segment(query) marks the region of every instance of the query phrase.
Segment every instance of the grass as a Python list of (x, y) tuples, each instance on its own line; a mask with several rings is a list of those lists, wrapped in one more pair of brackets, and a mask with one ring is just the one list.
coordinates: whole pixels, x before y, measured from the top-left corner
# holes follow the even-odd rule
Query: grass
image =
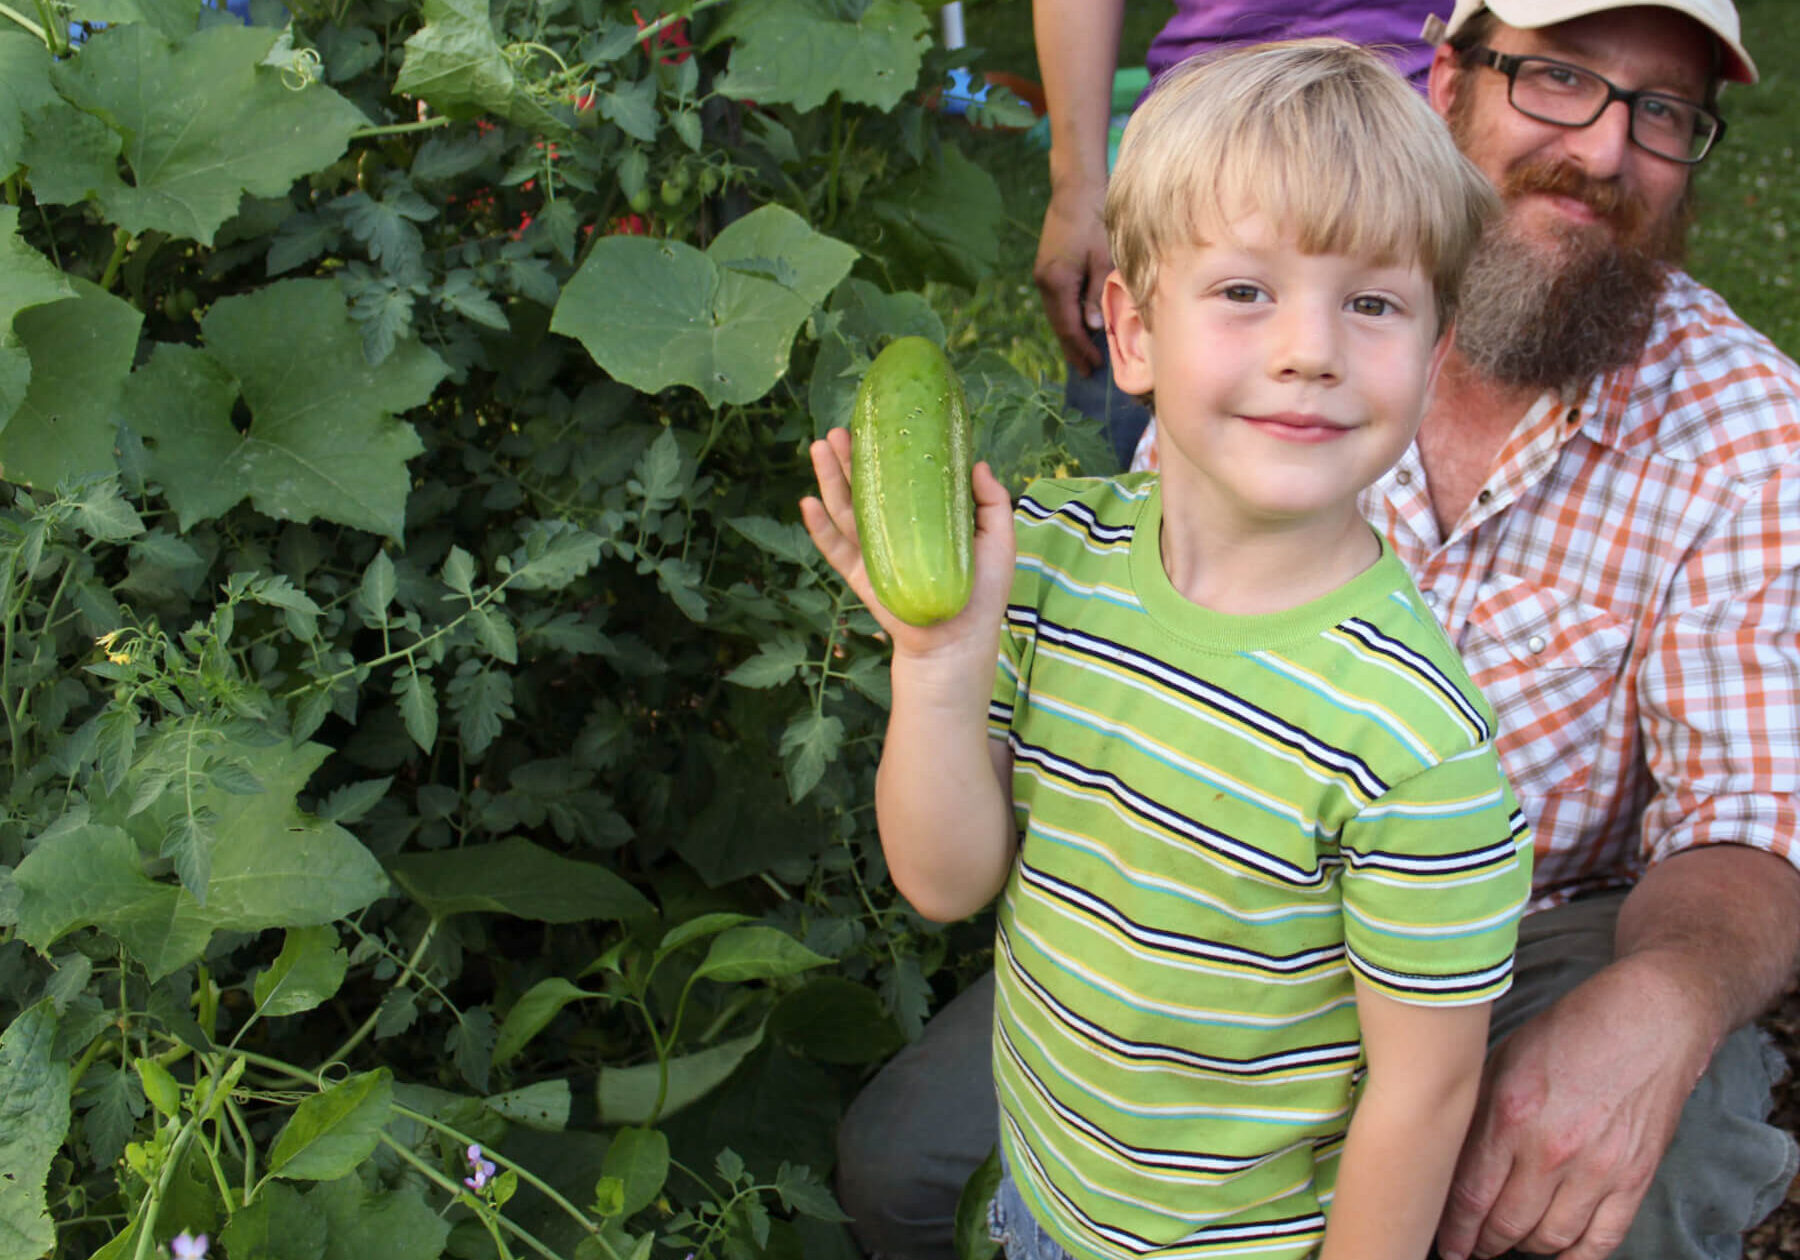
[[(1800, 4), (1792, 0), (1738, 0), (1745, 41), (1762, 74), (1762, 82), (1751, 87), (1729, 86), (1723, 98), (1729, 133), (1697, 174), (1700, 215), (1690, 243), (1689, 269), (1700, 281), (1718, 290), (1742, 317), (1792, 357), (1800, 357), (1800, 180), (1791, 173), (1800, 136), (1800, 30)], [(999, 270), (972, 293), (940, 293), (938, 304), (955, 338), (982, 341), (1005, 353), (1024, 372), (1050, 384), (1061, 381), (1063, 361), (1029, 276), (1049, 190), (1046, 155), (1019, 133), (970, 136), (969, 155), (992, 172), (1003, 190), (1009, 222), (1003, 235)], [(965, 22), (969, 44), (981, 49), (976, 65), (1039, 79), (1028, 0), (967, 0)], [(1145, 47), (1174, 7), (1169, 0), (1129, 0), (1120, 65), (1141, 65)]]

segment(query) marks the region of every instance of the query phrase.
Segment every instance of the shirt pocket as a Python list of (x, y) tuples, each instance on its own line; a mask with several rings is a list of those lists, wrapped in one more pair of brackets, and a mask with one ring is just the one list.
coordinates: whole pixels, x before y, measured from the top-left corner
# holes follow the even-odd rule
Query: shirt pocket
[(1580, 789), (1603, 752), (1603, 733), (1636, 719), (1619, 708), (1631, 704), (1629, 690), (1619, 685), (1632, 641), (1629, 627), (1606, 610), (1563, 590), (1543, 587), (1516, 577), (1492, 578), (1472, 613), (1460, 646), (1466, 667), (1495, 712), (1499, 744), (1505, 768), (1521, 797)]

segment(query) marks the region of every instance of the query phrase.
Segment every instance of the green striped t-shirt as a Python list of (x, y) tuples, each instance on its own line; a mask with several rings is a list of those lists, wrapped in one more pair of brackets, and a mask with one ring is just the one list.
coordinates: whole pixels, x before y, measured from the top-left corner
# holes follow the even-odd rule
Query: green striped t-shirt
[(1364, 1070), (1352, 976), (1401, 1001), (1432, 1004), (1486, 1003), (1508, 988), (1519, 915), (1530, 887), (1530, 831), (1496, 762), (1491, 714), (1405, 571), (1384, 543), (1378, 563), (1327, 596), (1280, 614), (1229, 617), (1192, 604), (1169, 583), (1160, 556), (1161, 499), (1156, 476), (1036, 482), (1015, 510), (1019, 552), (990, 712), (990, 733), (1010, 743), (1020, 851), (998, 911), (995, 1068), (1007, 1162), (1036, 1218), (1074, 1257), (1306, 1257), (1320, 1242), (1351, 1107)]

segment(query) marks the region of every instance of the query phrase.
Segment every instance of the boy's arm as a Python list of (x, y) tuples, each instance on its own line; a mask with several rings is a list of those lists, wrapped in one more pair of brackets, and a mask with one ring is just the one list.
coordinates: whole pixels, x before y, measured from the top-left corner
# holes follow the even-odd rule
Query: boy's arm
[(1320, 1260), (1418, 1260), (1428, 1254), (1481, 1083), (1491, 1003), (1446, 1007), (1402, 1003), (1375, 990), (1359, 977), (1354, 983), (1369, 1072), (1347, 1135)]
[(865, 603), (893, 642), (892, 703), (877, 780), (876, 801), (881, 844), (896, 886), (921, 915), (944, 922), (964, 918), (985, 906), (1005, 884), (1015, 842), (1010, 790), (1010, 754), (1004, 743), (988, 739), (987, 715), (1014, 562), (1012, 500), (984, 462), (976, 466), (973, 477), (976, 512), (974, 586), (968, 605), (952, 620), (921, 628), (896, 619), (876, 598), (862, 559), (850, 489), (850, 439), (847, 429), (834, 429), (810, 450), (821, 493), (800, 503), (804, 522), (819, 551)]

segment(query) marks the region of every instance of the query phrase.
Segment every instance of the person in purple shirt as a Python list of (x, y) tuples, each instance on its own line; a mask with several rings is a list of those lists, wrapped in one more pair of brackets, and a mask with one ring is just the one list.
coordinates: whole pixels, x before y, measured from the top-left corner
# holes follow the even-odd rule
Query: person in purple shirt
[[(1112, 264), (1100, 215), (1106, 186), (1110, 103), (1126, 0), (1033, 0), (1034, 31), (1050, 126), (1051, 199), (1042, 228), (1034, 275), (1051, 324), (1068, 364), (1067, 405), (1105, 422), (1122, 467), (1127, 463), (1149, 416), (1142, 406), (1111, 386), (1098, 296)], [(1152, 78), (1188, 56), (1225, 47), (1282, 39), (1332, 35), (1363, 44), (1391, 48), (1396, 66), (1422, 90), (1432, 50), (1418, 38), (1434, 0), (1177, 0), (1176, 11), (1152, 42), (1145, 59)]]

